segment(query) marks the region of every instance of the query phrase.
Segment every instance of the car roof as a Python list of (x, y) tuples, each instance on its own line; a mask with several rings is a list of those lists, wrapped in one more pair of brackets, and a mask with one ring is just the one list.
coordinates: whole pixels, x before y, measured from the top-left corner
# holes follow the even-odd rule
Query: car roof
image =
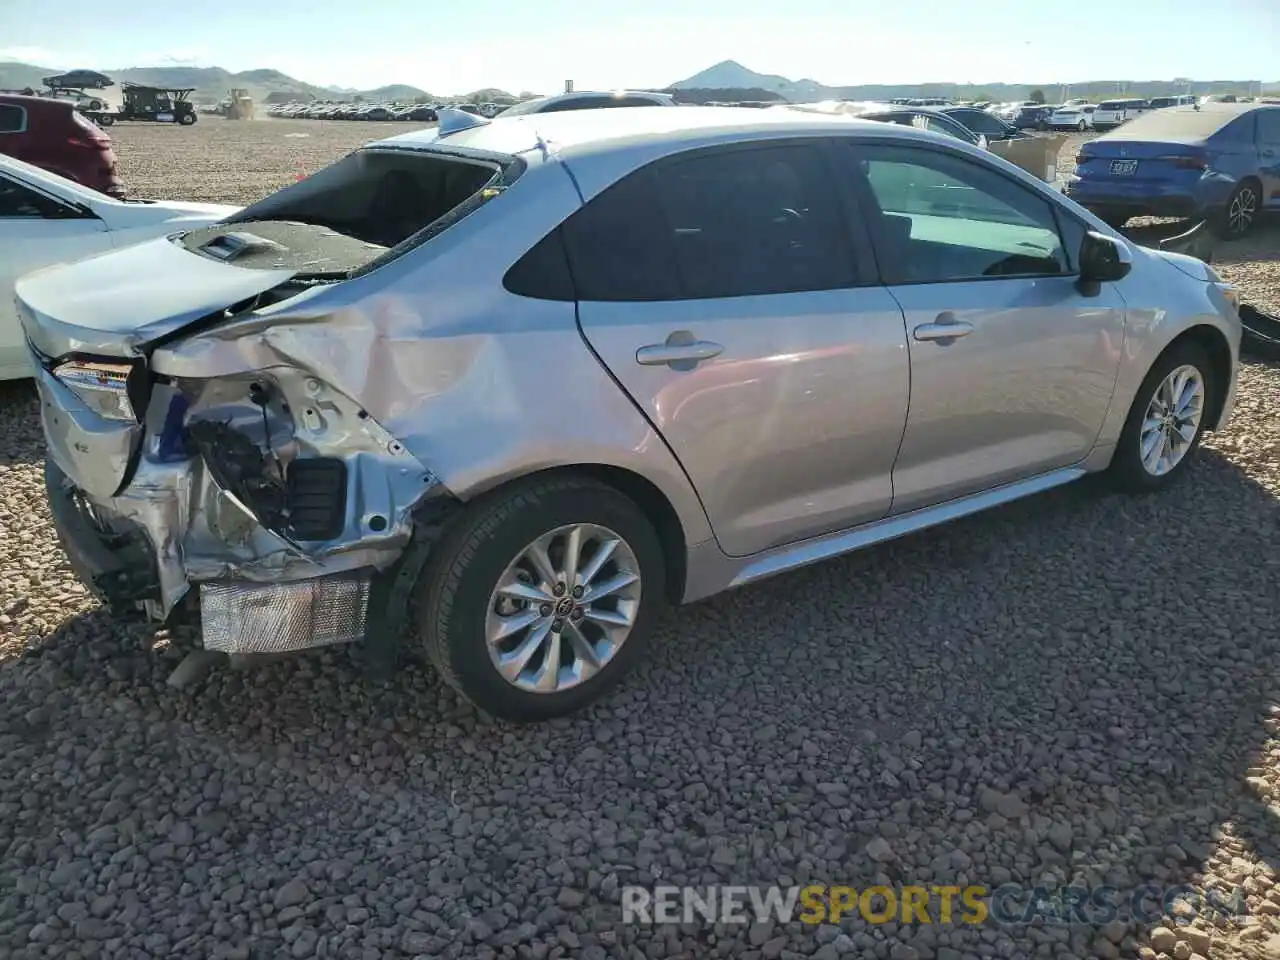
[(1144, 140), (1162, 142), (1198, 142), (1213, 135), (1235, 119), (1249, 113), (1271, 109), (1280, 112), (1277, 108), (1261, 104), (1222, 103), (1212, 102), (1194, 106), (1178, 106), (1166, 108), (1139, 116), (1125, 125), (1098, 138), (1109, 140)]
[[(639, 145), (668, 145), (674, 148), (691, 148), (697, 145), (774, 136), (817, 136), (856, 129), (883, 134), (886, 125), (845, 115), (790, 109), (748, 110), (731, 107), (689, 107), (676, 110), (659, 107), (636, 107), (624, 109), (606, 108), (497, 118), (439, 138), (436, 127), (415, 131), (372, 142), (367, 147), (380, 147), (433, 149), (448, 146), (498, 154), (514, 155), (538, 149), (541, 141), (551, 151), (568, 156), (624, 149)], [(905, 127), (896, 127), (906, 135), (929, 136)]]

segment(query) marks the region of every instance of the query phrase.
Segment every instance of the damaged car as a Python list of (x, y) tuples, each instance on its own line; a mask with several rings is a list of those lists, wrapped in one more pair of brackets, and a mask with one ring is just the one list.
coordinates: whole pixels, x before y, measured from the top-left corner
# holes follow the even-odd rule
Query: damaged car
[(1204, 430), (1220, 428), (1232, 411), (1240, 332), (1234, 290), (1194, 257), (1138, 247), (1032, 175), (970, 144), (909, 127), (791, 111), (638, 107), (492, 119), (442, 109), (440, 126), (373, 143), (221, 222), (23, 278), (16, 292), (38, 379), (51, 510), (72, 566), (110, 605), (161, 620), (198, 609), (205, 649), (235, 654), (281, 652), (359, 639), (386, 659), (410, 636), (446, 680), (487, 712), (522, 722), (564, 715), (602, 694), (641, 657), (662, 605), (694, 600), (1102, 472), (1127, 491), (1161, 490), (1184, 472)]

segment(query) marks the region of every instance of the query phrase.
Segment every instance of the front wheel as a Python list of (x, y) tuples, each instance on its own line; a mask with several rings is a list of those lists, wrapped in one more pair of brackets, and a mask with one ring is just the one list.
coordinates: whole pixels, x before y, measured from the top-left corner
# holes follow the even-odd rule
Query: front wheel
[(196, 115), (193, 113), (184, 113), (179, 118), (179, 123), (182, 125), (191, 125), (195, 123), (197, 119)]
[(1080, 120), (1077, 126), (1078, 131), (1082, 133), (1087, 130), (1087, 124), (1085, 120)]
[(1110, 479), (1117, 488), (1127, 492), (1147, 492), (1164, 488), (1183, 474), (1192, 455), (1199, 445), (1205, 426), (1205, 418), (1215, 387), (1210, 364), (1203, 350), (1193, 343), (1181, 343), (1161, 356), (1145, 378), (1133, 402), (1109, 469)]
[(572, 713), (609, 690), (640, 657), (663, 601), (665, 581), (664, 553), (658, 535), (643, 513), (630, 499), (608, 486), (584, 478), (560, 477), (526, 481), (474, 502), (445, 533), (417, 587), (419, 630), (426, 652), (442, 678), (488, 714), (517, 723), (544, 720)]

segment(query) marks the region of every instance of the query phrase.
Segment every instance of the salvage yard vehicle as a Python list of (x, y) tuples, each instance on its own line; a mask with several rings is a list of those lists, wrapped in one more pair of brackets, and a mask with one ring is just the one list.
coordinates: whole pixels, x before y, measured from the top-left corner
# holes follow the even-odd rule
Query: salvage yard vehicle
[(1103, 472), (1121, 490), (1159, 491), (1184, 474), (1204, 430), (1220, 429), (1232, 412), (1240, 331), (1234, 291), (1199, 259), (1138, 247), (1030, 174), (964, 142), (910, 127), (793, 111), (690, 107), (679, 110), (596, 110), (487, 120), (442, 109), (440, 126), (375, 142), (218, 224), (23, 278), (16, 293), (38, 375), (51, 510), (69, 558), (83, 580), (114, 605), (162, 618), (198, 603), (206, 649), (234, 653), (284, 651), (362, 638), (384, 656), (407, 624), (443, 679), (491, 714), (523, 722), (564, 715), (601, 695), (641, 658), (662, 604), (697, 599)]
[(1099, 131), (1108, 131), (1147, 113), (1152, 109), (1147, 100), (1138, 98), (1103, 100), (1098, 104), (1093, 116), (1093, 127)]
[(123, 196), (126, 190), (119, 176), (111, 139), (102, 129), (86, 118), (67, 101), (25, 96), (0, 95), (0, 154), (14, 157), (108, 195)]
[(1189, 107), (1171, 107), (1151, 112), (1080, 147), (1075, 174), (1067, 181), (1067, 194), (1117, 227), (1133, 216), (1209, 217), (1222, 237), (1232, 239), (1250, 231), (1262, 213), (1280, 209), (1280, 107), (1257, 104), (1208, 103)]
[(617, 107), (675, 106), (674, 97), (669, 94), (646, 91), (616, 91), (612, 92), (577, 91), (524, 101), (502, 110), (498, 115), (504, 117), (510, 117), (533, 114)]
[[(58, 175), (6, 156), (0, 156), (0, 380), (31, 377), (33, 370), (14, 304), (13, 284), (23, 274), (53, 264), (66, 263), (101, 252), (167, 234), (206, 225), (234, 213), (239, 207), (216, 204), (145, 200), (124, 201), (102, 195)], [(96, 291), (84, 291), (83, 296), (92, 297)], [(107, 292), (117, 288), (108, 283)]]
[(1096, 111), (1097, 107), (1091, 104), (1078, 104), (1076, 105), (1065, 105), (1053, 111), (1048, 120), (1048, 127), (1055, 130), (1075, 130), (1079, 132), (1084, 132), (1093, 127), (1093, 116)]
[(195, 88), (163, 88), (125, 82), (121, 84), (122, 96), (122, 107), (116, 116), (118, 120), (138, 121), (171, 122), (186, 126), (194, 124), (198, 118), (194, 105), (188, 99)]
[(990, 112), (974, 107), (943, 107), (939, 111), (956, 120), (975, 133), (986, 137), (988, 142), (1002, 140), (1025, 138), (1026, 134)]

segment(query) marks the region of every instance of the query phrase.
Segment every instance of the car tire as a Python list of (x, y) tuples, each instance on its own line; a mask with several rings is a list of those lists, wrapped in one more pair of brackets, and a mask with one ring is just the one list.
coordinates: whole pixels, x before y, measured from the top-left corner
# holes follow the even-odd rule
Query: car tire
[(1204, 350), (1195, 343), (1184, 341), (1165, 351), (1151, 368), (1138, 390), (1121, 433), (1108, 473), (1112, 485), (1123, 492), (1138, 493), (1155, 491), (1168, 486), (1185, 473), (1186, 467), (1199, 446), (1217, 387), (1210, 362)]
[(1085, 121), (1081, 120), (1077, 125), (1078, 132), (1084, 133), (1087, 129), (1087, 125)]
[[(422, 646), (442, 678), (482, 710), (501, 719), (525, 724), (571, 714), (605, 693), (640, 659), (664, 602), (666, 582), (664, 549), (654, 527), (635, 503), (613, 488), (585, 477), (561, 476), (520, 482), (475, 501), (446, 528), (416, 587), (416, 618)], [(576, 566), (565, 563), (575, 530), (580, 556)], [(592, 602), (590, 588), (627, 583)], [(599, 551), (614, 540), (602, 564), (595, 563)], [(559, 669), (548, 670), (554, 650)]]
[(1256, 223), (1260, 210), (1260, 185), (1254, 179), (1245, 179), (1237, 186), (1224, 206), (1214, 219), (1218, 234), (1224, 239), (1238, 239), (1246, 235)]

